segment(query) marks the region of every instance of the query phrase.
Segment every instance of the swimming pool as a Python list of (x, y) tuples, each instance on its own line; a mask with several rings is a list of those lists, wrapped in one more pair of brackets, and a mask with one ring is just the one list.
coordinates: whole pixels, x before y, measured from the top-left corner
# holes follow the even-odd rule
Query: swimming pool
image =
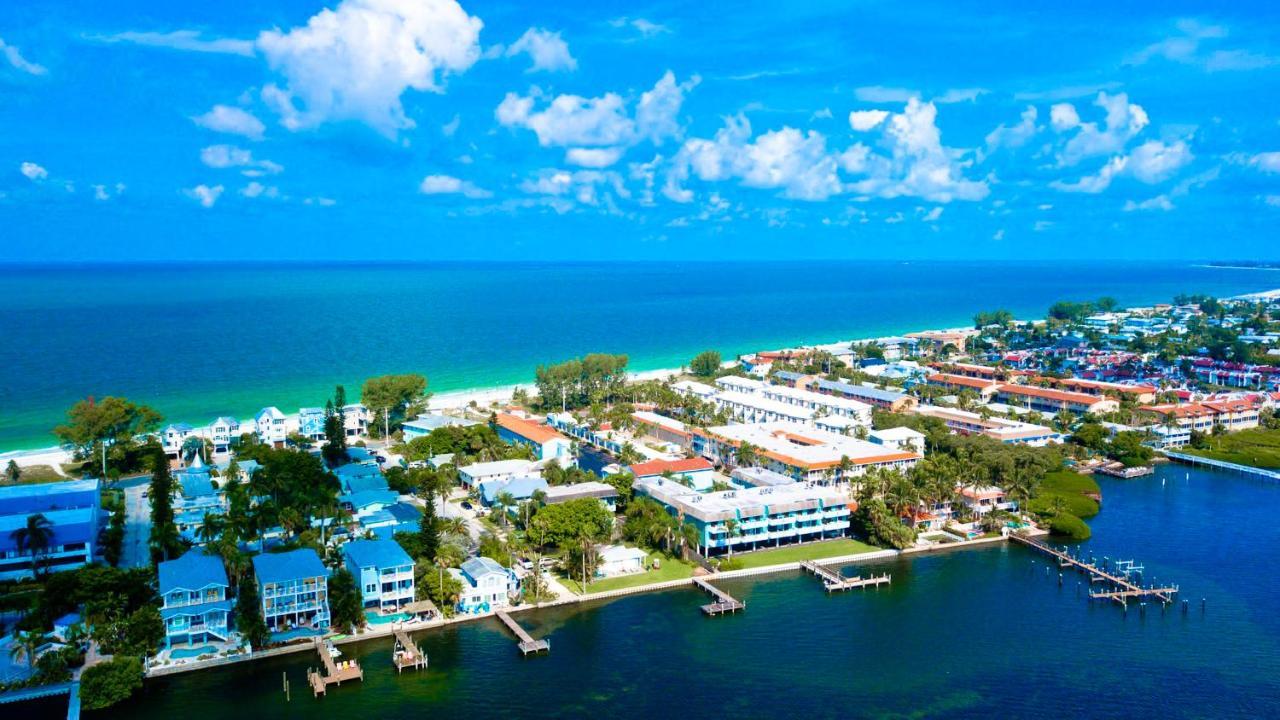
[(175, 648), (170, 651), (170, 659), (176, 659), (194, 658), (206, 654), (212, 654), (216, 652), (216, 648), (212, 646), (193, 647), (192, 648), (186, 647)]
[(380, 615), (376, 612), (366, 611), (365, 615), (369, 624), (376, 625), (384, 624), (408, 620), (411, 616), (406, 613), (398, 613), (390, 615)]

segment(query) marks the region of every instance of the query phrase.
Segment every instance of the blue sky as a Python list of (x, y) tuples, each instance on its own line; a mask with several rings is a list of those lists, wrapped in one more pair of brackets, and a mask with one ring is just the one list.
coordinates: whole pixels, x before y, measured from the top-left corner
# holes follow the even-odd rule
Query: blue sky
[(1280, 212), (1280, 11), (1271, 3), (1226, 3), (1206, 14), (1203, 3), (1067, 3), (1026, 11), (1024, 3), (758, 2), (720, 3), (507, 3), (440, 0), (292, 0), (254, 3), (36, 2), (0, 5), (0, 261), (317, 259), (910, 258), (1280, 258), (1274, 232)]

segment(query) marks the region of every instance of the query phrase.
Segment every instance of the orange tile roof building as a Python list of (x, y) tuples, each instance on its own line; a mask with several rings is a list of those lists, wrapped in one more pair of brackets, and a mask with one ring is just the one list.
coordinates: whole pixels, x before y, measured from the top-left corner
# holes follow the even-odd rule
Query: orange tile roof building
[(1119, 409), (1119, 402), (1095, 395), (1017, 384), (1004, 384), (999, 386), (996, 396), (999, 401), (1013, 406), (1022, 407), (1038, 411), (1055, 413), (1064, 410), (1076, 414), (1113, 412)]

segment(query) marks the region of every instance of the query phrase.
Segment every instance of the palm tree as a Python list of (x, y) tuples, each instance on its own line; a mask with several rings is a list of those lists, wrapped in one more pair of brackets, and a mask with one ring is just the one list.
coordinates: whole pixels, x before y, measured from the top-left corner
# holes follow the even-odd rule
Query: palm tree
[(728, 557), (732, 559), (733, 543), (733, 539), (737, 537), (740, 533), (739, 522), (734, 518), (727, 518), (724, 523), (726, 531), (730, 539), (728, 546)]
[(49, 548), (54, 535), (52, 522), (40, 512), (27, 517), (26, 524), (12, 531), (11, 537), (17, 546), (20, 552), (28, 552), (32, 555), (33, 569), (36, 575), (40, 573), (40, 558)]
[(468, 533), (468, 527), (465, 519), (461, 517), (448, 517), (439, 519), (439, 527), (442, 533), (449, 534), (463, 535)]
[(197, 537), (202, 543), (207, 544), (211, 543), (218, 538), (224, 533), (226, 525), (225, 518), (220, 515), (212, 513), (206, 513), (203, 518), (202, 524), (196, 533)]
[(36, 659), (35, 655), (37, 651), (45, 642), (45, 634), (35, 631), (23, 631), (16, 634), (10, 649), (10, 657), (15, 661), (26, 660), (29, 669), (33, 670)]
[(759, 460), (756, 448), (751, 443), (743, 441), (737, 449), (736, 454), (736, 464), (739, 466), (753, 466), (757, 464)]
[(504, 529), (507, 524), (507, 509), (516, 505), (516, 499), (510, 492), (504, 491), (497, 494), (495, 499), (495, 503), (501, 511), (501, 517)]

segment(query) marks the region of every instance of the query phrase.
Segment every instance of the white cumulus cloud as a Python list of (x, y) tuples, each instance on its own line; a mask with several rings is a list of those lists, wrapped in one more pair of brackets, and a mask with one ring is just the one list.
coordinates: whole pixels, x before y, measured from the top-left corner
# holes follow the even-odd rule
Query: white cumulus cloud
[(604, 168), (615, 164), (621, 157), (623, 152), (622, 148), (571, 148), (566, 151), (565, 159), (566, 163), (583, 167), (594, 168)]
[(1058, 156), (1059, 165), (1064, 167), (1074, 165), (1086, 158), (1117, 153), (1149, 124), (1149, 117), (1142, 107), (1129, 101), (1125, 93), (1111, 95), (1101, 91), (1093, 104), (1106, 112), (1102, 126), (1095, 122), (1082, 122), (1075, 126), (1076, 133), (1068, 139)]
[(202, 207), (207, 208), (213, 207), (223, 192), (225, 188), (221, 185), (210, 186), (203, 184), (184, 190), (186, 195), (199, 203)]
[(423, 194), (431, 195), (458, 194), (470, 199), (482, 199), (491, 197), (492, 193), (476, 186), (472, 183), (452, 176), (436, 174), (427, 176), (420, 182), (419, 191)]
[(540, 28), (529, 28), (521, 37), (506, 50), (506, 57), (512, 57), (526, 53), (532, 62), (529, 72), (542, 71), (570, 71), (577, 68), (577, 62), (571, 55), (568, 45), (562, 38), (560, 33)]
[(888, 117), (890, 113), (884, 110), (862, 110), (849, 112), (849, 121), (850, 125), (853, 130), (863, 132), (871, 130), (885, 121)]
[(1050, 123), (1054, 130), (1058, 132), (1063, 132), (1077, 127), (1080, 123), (1080, 119), (1076, 108), (1070, 103), (1063, 102), (1052, 105), (1050, 109)]
[(143, 32), (131, 31), (91, 38), (104, 42), (122, 42), (146, 46), (159, 47), (183, 51), (248, 56), (254, 56), (254, 45), (252, 41), (230, 38), (204, 38), (201, 32), (193, 30), (178, 30), (169, 32)]
[(48, 173), (46, 169), (37, 163), (27, 161), (20, 164), (19, 169), (21, 173), (30, 180), (34, 182), (43, 180), (48, 177)]
[(266, 127), (257, 117), (242, 109), (225, 105), (215, 105), (211, 110), (192, 119), (197, 125), (219, 133), (238, 135), (254, 140), (261, 140)]
[(332, 121), (351, 120), (363, 122), (389, 137), (415, 125), (405, 114), (400, 97), (408, 90), (442, 92), (445, 75), (468, 70), (480, 57), (479, 35), (483, 22), (467, 14), (455, 0), (344, 0), (334, 9), (325, 9), (310, 18), (307, 24), (284, 31), (278, 29), (261, 32), (255, 45), (284, 79), (283, 87), (271, 83), (263, 88), (263, 99), (279, 113), (283, 126), (292, 130), (314, 127)]
[(204, 148), (201, 152), (201, 160), (206, 166), (217, 169), (242, 168), (242, 173), (251, 176), (258, 176), (266, 174), (277, 174), (283, 171), (283, 167), (269, 160), (255, 160), (251, 151), (230, 145), (221, 144)]

